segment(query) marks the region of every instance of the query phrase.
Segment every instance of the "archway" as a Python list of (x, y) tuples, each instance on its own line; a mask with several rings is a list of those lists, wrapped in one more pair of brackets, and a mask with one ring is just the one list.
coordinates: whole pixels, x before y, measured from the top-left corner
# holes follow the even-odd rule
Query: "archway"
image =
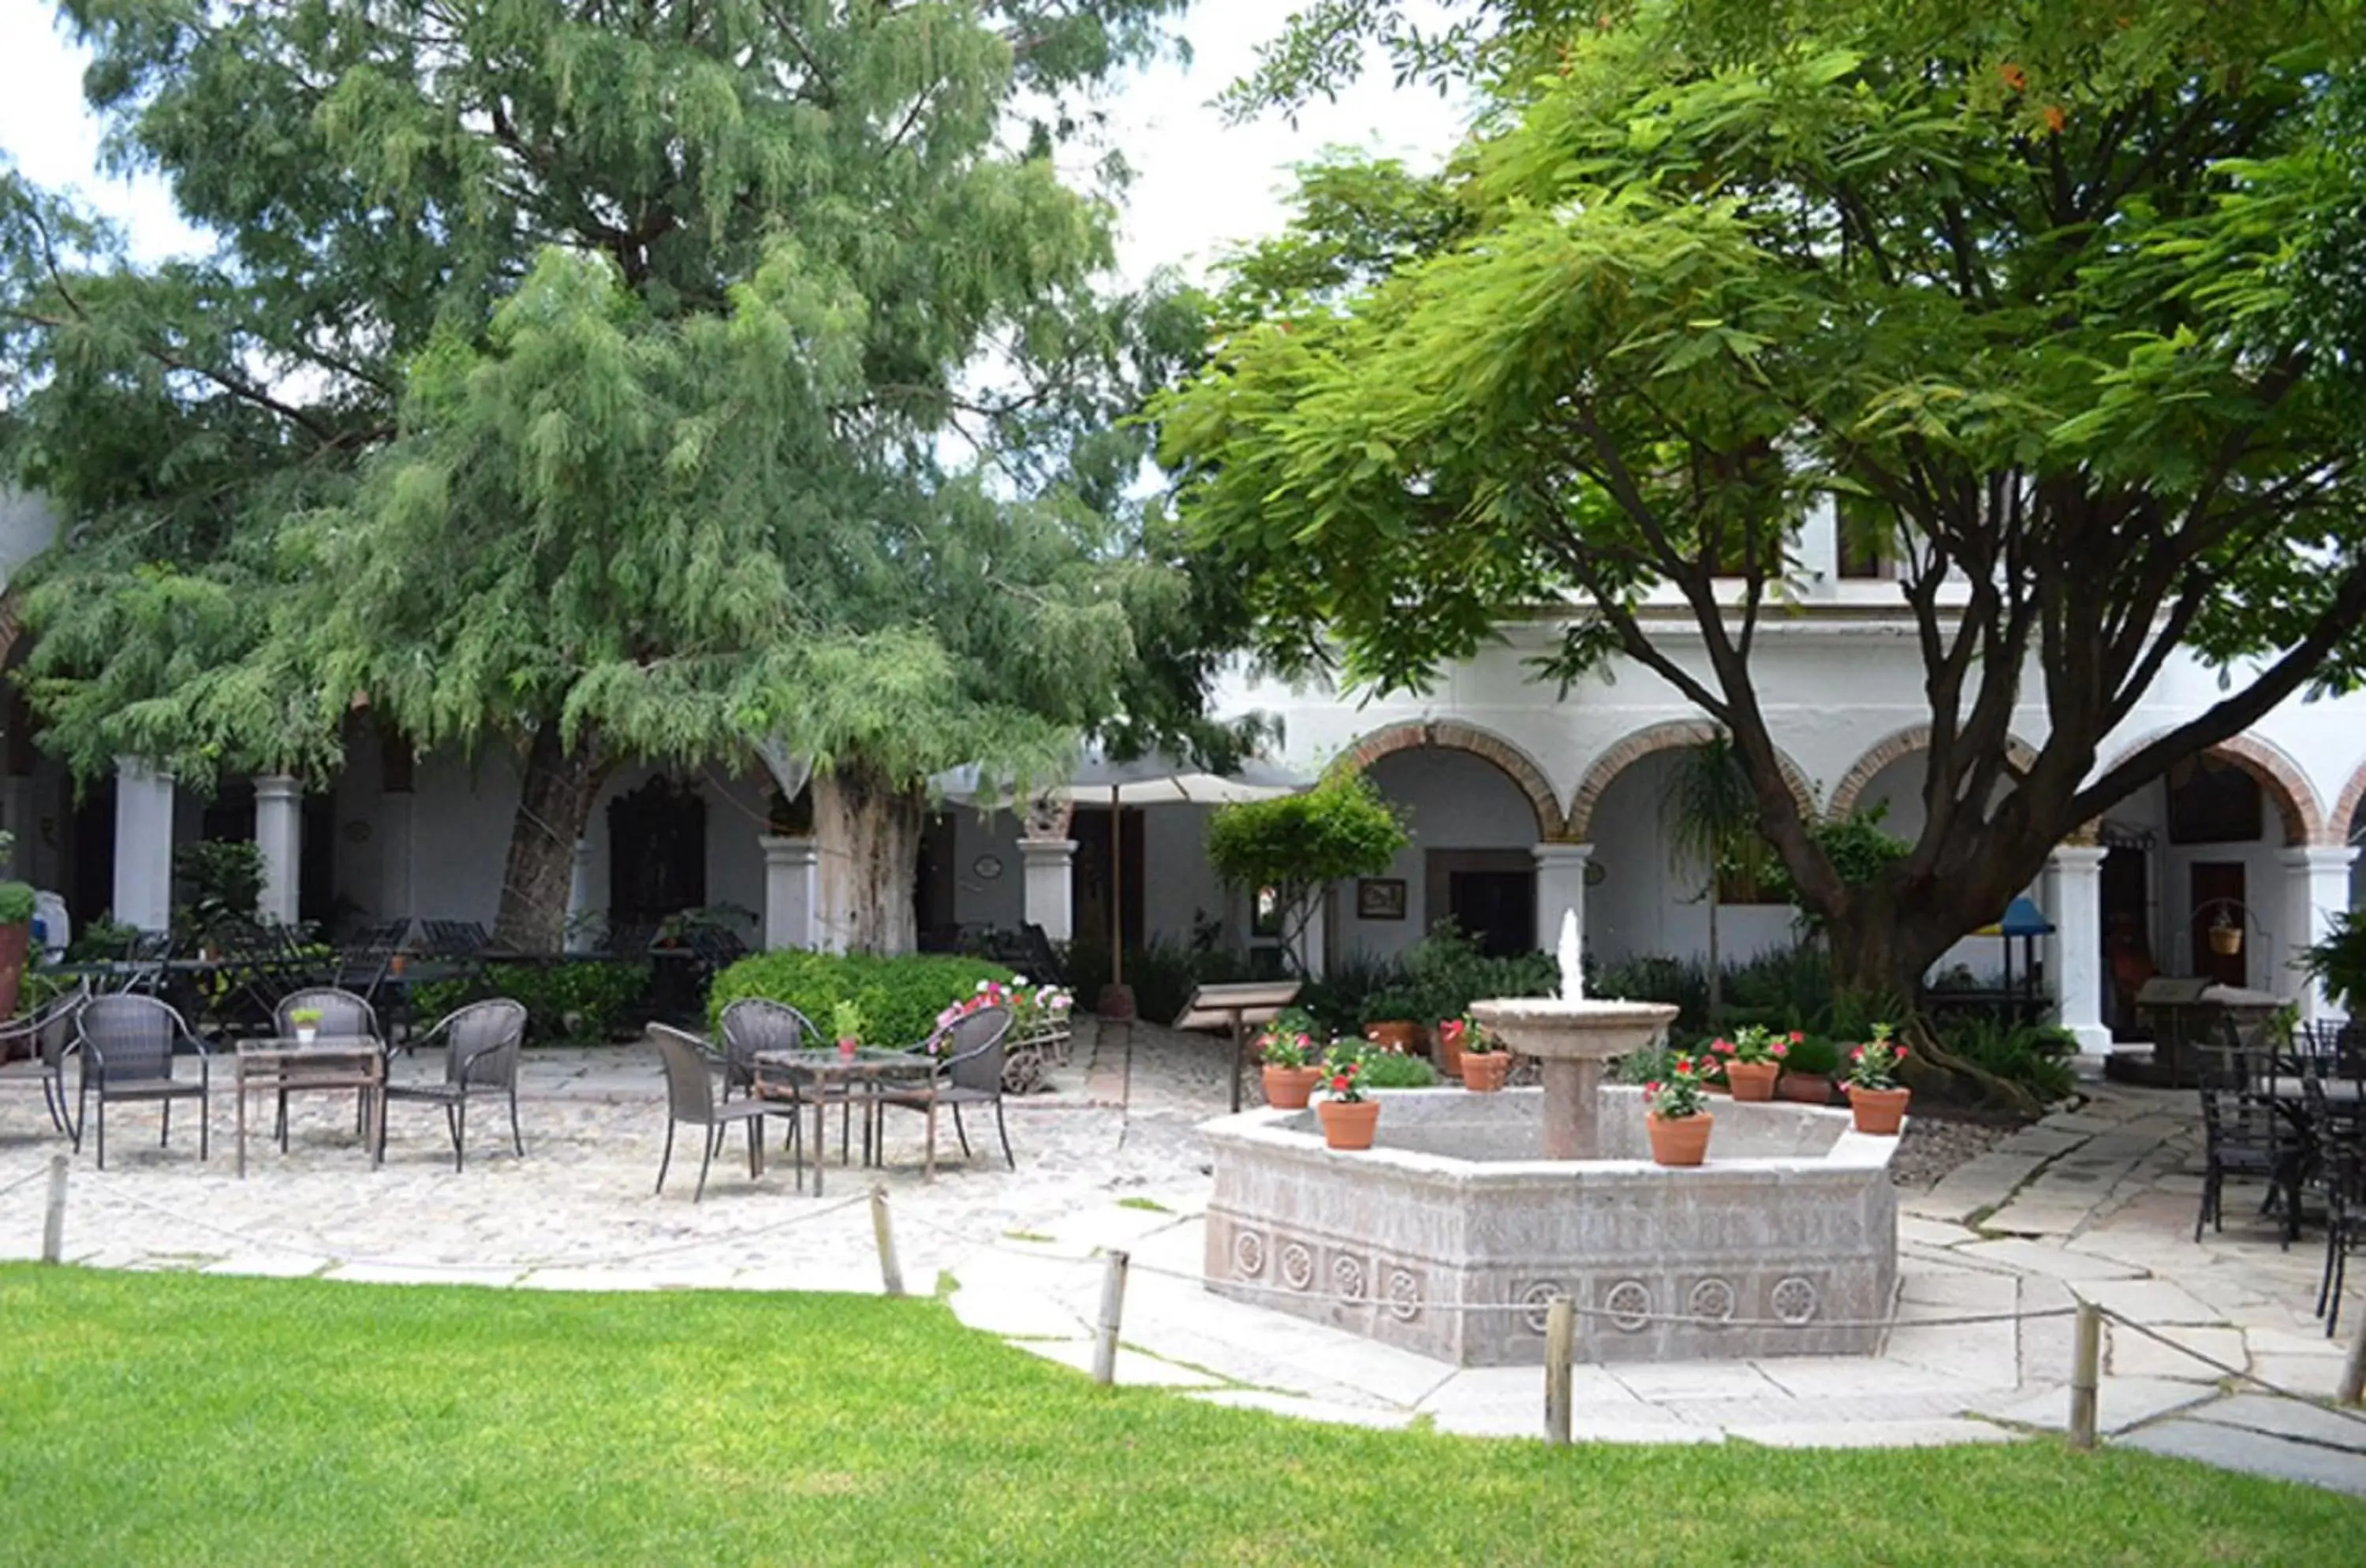
[(1543, 769), (1527, 751), (1502, 737), (1463, 721), (1443, 720), (1396, 723), (1363, 737), (1343, 752), (1335, 765), (1366, 773), (1385, 757), (1410, 750), (1434, 749), (1466, 752), (1489, 763), (1521, 791), (1533, 813), (1538, 840), (1557, 840), (1570, 836), (1556, 795)]
[[(1607, 749), (1589, 766), (1573, 795), (1567, 816), (1567, 837), (1574, 842), (1592, 842), (1596, 837), (1595, 818), (1603, 795), (1624, 771), (1650, 756), (1713, 739), (1719, 732), (1717, 727), (1703, 720), (1680, 720), (1657, 724), (1629, 735)], [(1777, 750), (1777, 761), (1803, 815), (1811, 819), (1816, 816), (1815, 793), (1805, 773), (1789, 756)]]
[[(1929, 725), (1918, 725), (1899, 730), (1871, 748), (1835, 785), (1826, 805), (1826, 815), (1834, 820), (1844, 818), (1862, 806), (1877, 799), (1901, 807), (1906, 801), (1894, 787), (1883, 790), (1876, 785), (1895, 783), (1883, 777), (1909, 760), (1928, 750), (1932, 736)], [(2007, 737), (2007, 754), (2015, 767), (2026, 769), (2036, 761), (2035, 750), (2016, 737)], [(1918, 820), (1910, 831), (1893, 816), (1892, 829), (1910, 839), (1921, 830)], [(1910, 794), (1919, 818), (1921, 791), (1919, 780)]]

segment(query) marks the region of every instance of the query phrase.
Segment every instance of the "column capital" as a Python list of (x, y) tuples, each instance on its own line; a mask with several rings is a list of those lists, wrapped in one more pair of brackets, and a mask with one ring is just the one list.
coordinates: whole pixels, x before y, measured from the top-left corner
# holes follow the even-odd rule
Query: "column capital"
[(136, 781), (152, 781), (162, 784), (171, 784), (175, 777), (171, 771), (149, 760), (129, 755), (119, 755), (115, 759), (118, 776)]
[(252, 781), (257, 800), (293, 800), (300, 797), (301, 788), (299, 781), (291, 775), (281, 773), (256, 774)]
[(1017, 842), (1022, 855), (1029, 863), (1063, 863), (1072, 860), (1079, 846), (1078, 841), (1074, 839), (1022, 837)]
[(2284, 849), (2278, 853), (2279, 863), (2288, 867), (2320, 873), (2344, 872), (2357, 862), (2360, 852), (2359, 847), (2352, 845), (2309, 845)]
[(1548, 840), (1532, 845), (1531, 854), (1540, 868), (1560, 865), (1583, 865), (1589, 862), (1594, 851), (1593, 843), (1558, 840)]
[(2110, 852), (2106, 848), (2093, 845), (2067, 843), (2057, 846), (2049, 852), (2049, 861), (2056, 869), (2075, 874), (2094, 872), (2099, 869)]
[(818, 858), (817, 840), (810, 837), (765, 833), (759, 835), (758, 841), (768, 865), (794, 865), (812, 863)]

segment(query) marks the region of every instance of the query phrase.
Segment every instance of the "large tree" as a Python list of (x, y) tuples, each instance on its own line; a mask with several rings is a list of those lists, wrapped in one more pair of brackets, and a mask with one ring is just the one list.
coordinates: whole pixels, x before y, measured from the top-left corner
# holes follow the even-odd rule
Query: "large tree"
[(993, 0), (930, 6), (816, 0), (390, 0), (378, 4), (73, 0), (61, 7), (96, 53), (87, 85), (126, 164), (157, 170), (216, 247), (201, 258), (146, 268), (60, 201), (13, 185), (4, 209), (10, 457), (65, 513), (72, 531), (28, 604), (40, 636), (32, 686), (53, 743), (86, 771), (132, 751), (201, 781), (221, 768), (333, 767), (346, 711), (366, 704), (422, 745), (513, 747), (524, 771), (496, 935), (537, 949), (559, 941), (572, 849), (604, 779), (631, 759), (749, 761), (760, 750), (812, 764), (828, 927), (851, 946), (906, 946), (926, 778), (964, 761), (1041, 777), (1095, 729), (1211, 739), (1196, 715), (1211, 605), (1127, 498), (1145, 438), (1116, 417), (1195, 340), (1193, 316), (1163, 294), (1108, 295), (1110, 205), (1062, 183), (1053, 154), (1080, 155), (1094, 85), (1151, 49), (1179, 0)]
[[(2353, 164), (2332, 105), (2360, 63), (2355, 6), (2209, 0), (1689, 0), (1588, 7), (1579, 27), (1544, 3), (1466, 6), (1473, 28), (1443, 48), (1401, 37), (1407, 71), (1442, 70), (1486, 89), (1480, 128), (1436, 181), (1354, 164), (1311, 176), (1295, 231), (1238, 268), (1211, 364), (1161, 404), (1164, 449), (1200, 539), (1246, 580), (1272, 649), (1369, 686), (1414, 688), (1523, 618), (1562, 628), (1541, 673), (1564, 679), (1619, 657), (1660, 676), (1721, 727), (1752, 784), (1758, 821), (1851, 984), (1895, 994), (2040, 873), (2051, 850), (2181, 759), (2233, 736), (2313, 683), (2350, 684), (2366, 656), (2355, 351), (2321, 280), (2356, 275)], [(1859, 883), (1843, 874), (1782, 775), (1753, 659), (1770, 623), (1792, 613), (1802, 519), (1821, 505), (1891, 561), (1930, 707), (1921, 831), (1908, 853)], [(1400, 9), (1388, 0), (1337, 0), (1304, 16), (1242, 100), (1290, 102), (1333, 79), (1322, 40), (1386, 35)], [(2104, 767), (2101, 751), (2172, 660), (2191, 652), (2222, 665), (2221, 699)], [(2017, 761), (2011, 721), (2030, 699), (2047, 714), (2034, 759)], [(1674, 625), (1643, 609), (1654, 593), (1684, 612)]]

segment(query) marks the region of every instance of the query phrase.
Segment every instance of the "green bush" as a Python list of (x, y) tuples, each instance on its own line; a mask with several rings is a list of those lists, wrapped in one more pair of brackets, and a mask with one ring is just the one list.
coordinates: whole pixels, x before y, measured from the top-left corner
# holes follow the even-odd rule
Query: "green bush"
[(2330, 999), (2348, 1007), (2352, 1012), (2366, 1012), (2366, 910), (2346, 910), (2333, 915), (2333, 930), (2324, 942), (2302, 950), (2296, 964), (2301, 970), (2322, 986)]
[(715, 980), (708, 997), (709, 1025), (718, 1027), (722, 1010), (732, 1001), (752, 997), (789, 1003), (821, 1028), (828, 1026), (840, 1002), (859, 1008), (866, 1042), (889, 1046), (916, 1046), (934, 1033), (937, 1017), (949, 1004), (974, 992), (981, 980), (1012, 981), (1014, 971), (978, 958), (946, 954), (884, 956), (783, 950), (751, 955), (727, 967)]
[(1439, 921), (1429, 932), (1406, 950), (1402, 962), (1418, 1010), (1410, 1016), (1425, 1024), (1464, 1015), (1473, 1001), (1490, 998), (1550, 996), (1558, 993), (1560, 983), (1558, 963), (1551, 955), (1538, 952), (1505, 957), (1488, 956), (1473, 938), (1462, 932), (1453, 920)]
[(64, 960), (71, 964), (114, 961), (128, 957), (140, 929), (129, 923), (114, 920), (109, 913), (103, 914), (74, 928), (72, 941), (67, 944)]
[(16, 881), (0, 881), (0, 926), (26, 923), (32, 919), (36, 908), (37, 891), (30, 884)]
[(1359, 1025), (1364, 1028), (1389, 1022), (1413, 1022), (1425, 1024), (1437, 1021), (1426, 1015), (1425, 993), (1409, 982), (1371, 991), (1365, 998), (1360, 1010)]
[[(1124, 982), (1133, 991), (1139, 1017), (1165, 1025), (1179, 1016), (1196, 986), (1258, 978), (1245, 954), (1215, 947), (1187, 943), (1156, 935), (1139, 946), (1130, 946), (1125, 953)], [(1089, 1007), (1111, 976), (1109, 950), (1105, 942), (1081, 939), (1071, 945), (1065, 957), (1078, 1004)]]
[(1391, 1051), (1367, 1050), (1363, 1055), (1362, 1086), (1369, 1089), (1420, 1089), (1435, 1087), (1442, 1080), (1436, 1067), (1425, 1057)]
[(494, 997), (508, 997), (526, 1007), (529, 1038), (538, 1043), (597, 1043), (637, 1028), (644, 1021), (652, 974), (649, 964), (621, 961), (590, 961), (552, 964), (490, 963), (468, 977), (420, 984), (413, 992), (413, 1007), (422, 1028), (467, 1004)]
[(2066, 1098), (2077, 1090), (2077, 1077), (2070, 1062), (2079, 1050), (2076, 1036), (2054, 1025), (2013, 1025), (1986, 1014), (1966, 1013), (1931, 1019), (1931, 1027), (1944, 1047), (1977, 1066), (2005, 1080), (2026, 1088), (2047, 1104)]
[(1832, 1040), (1821, 1035), (1810, 1033), (1790, 1048), (1783, 1063), (1784, 1070), (1801, 1074), (1832, 1076), (1838, 1073), (1842, 1057), (1841, 1049)]
[(1406, 977), (1403, 964), (1395, 957), (1381, 958), (1358, 948), (1328, 966), (1322, 979), (1306, 981), (1300, 994), (1300, 1003), (1315, 1018), (1324, 1036), (1358, 1033), (1364, 1025), (1367, 1002), (1375, 993), (1405, 984)]

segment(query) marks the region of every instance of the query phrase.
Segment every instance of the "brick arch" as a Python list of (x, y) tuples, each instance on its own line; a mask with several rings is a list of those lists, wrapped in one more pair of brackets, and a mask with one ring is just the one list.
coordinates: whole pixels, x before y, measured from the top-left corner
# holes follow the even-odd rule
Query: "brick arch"
[[(1892, 734), (1869, 750), (1836, 784), (1826, 806), (1826, 816), (1834, 820), (1844, 818), (1854, 810), (1863, 793), (1886, 768), (1903, 759), (1929, 749), (1932, 733), (1927, 724), (1910, 727)], [(2010, 760), (2015, 766), (2026, 770), (2038, 760), (2035, 750), (2018, 738), (2008, 735), (2006, 742)]]
[[(1698, 744), (1716, 738), (1720, 732), (1718, 727), (1704, 720), (1675, 720), (1654, 725), (1630, 734), (1606, 750), (1591, 764), (1574, 794), (1568, 815), (1568, 836), (1574, 841), (1591, 842), (1592, 818), (1603, 796), (1613, 782), (1629, 767), (1654, 753)], [(1815, 792), (1806, 774), (1790, 757), (1777, 750), (1777, 761), (1804, 818), (1812, 822), (1816, 815)]]
[[(2199, 754), (2235, 763), (2253, 777), (2274, 804), (2289, 847), (2338, 842), (2342, 836), (2337, 831), (2329, 835), (2314, 790), (2301, 768), (2283, 751), (2250, 734), (2242, 734), (2201, 750)], [(2122, 750), (2096, 776), (2100, 777), (2169, 731), (2163, 728)]]
[(1343, 753), (1334, 765), (1363, 773), (1390, 754), (1425, 748), (1459, 750), (1474, 755), (1503, 773), (1526, 796), (1534, 811), (1539, 840), (1553, 840), (1566, 838), (1564, 819), (1555, 794), (1542, 768), (1526, 751), (1500, 736), (1460, 720), (1408, 721), (1392, 725), (1361, 738)]
[(2361, 762), (2343, 792), (2327, 826), (2332, 838), (2338, 841), (2351, 841), (2366, 834), (2366, 822), (2360, 819), (2361, 808), (2366, 808), (2366, 762)]

